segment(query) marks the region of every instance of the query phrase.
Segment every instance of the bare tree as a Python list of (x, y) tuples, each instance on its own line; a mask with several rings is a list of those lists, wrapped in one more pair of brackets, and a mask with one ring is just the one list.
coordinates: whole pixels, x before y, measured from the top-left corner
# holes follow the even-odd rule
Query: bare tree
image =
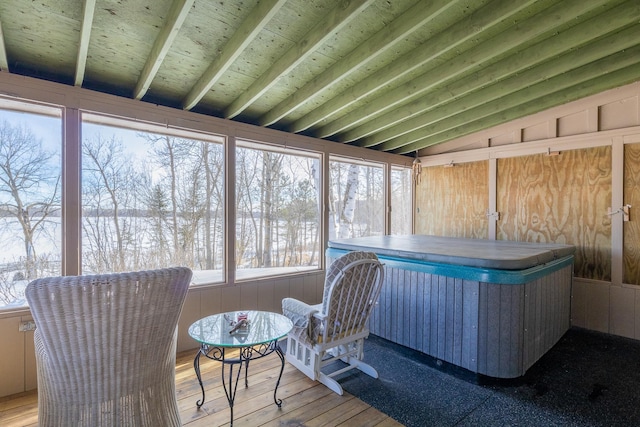
[(179, 231), (178, 214), (178, 196), (177, 192), (178, 170), (178, 159), (184, 152), (179, 145), (176, 138), (166, 135), (160, 135), (144, 133), (139, 135), (151, 143), (152, 149), (155, 156), (155, 161), (166, 170), (169, 182), (169, 201), (170, 205), (172, 241), (173, 247), (173, 253), (177, 254), (180, 250), (179, 240), (178, 235)]
[[(316, 193), (309, 180), (302, 180), (292, 185), (288, 204), (282, 213), (282, 217), (285, 221), (286, 231), (286, 248), (289, 252), (288, 259), (286, 250), (283, 262), (287, 265), (311, 265), (314, 259), (317, 245), (317, 240), (313, 235), (314, 229), (311, 230), (311, 236), (307, 235), (308, 225), (318, 221), (318, 211), (316, 197)], [(308, 257), (304, 255), (311, 249), (311, 253)], [(312, 243), (308, 243), (310, 239)]]
[(178, 183), (178, 207), (180, 214), (180, 227), (178, 235), (180, 240), (178, 257), (177, 259), (178, 263), (192, 267), (199, 261), (197, 255), (199, 251), (198, 230), (205, 215), (206, 208), (204, 202), (206, 198), (206, 189), (201, 183), (204, 179), (204, 174), (203, 159), (200, 155), (200, 147), (193, 147), (195, 149), (188, 163), (189, 167), (182, 167), (183, 173)]
[(274, 238), (276, 234), (273, 227), (277, 227), (277, 194), (278, 181), (280, 177), (283, 155), (264, 151), (262, 157), (261, 207), (261, 221), (262, 225), (259, 229), (263, 230), (261, 247), (262, 251), (262, 267), (269, 267), (273, 266), (272, 254), (274, 247)]
[(87, 238), (86, 243), (93, 270), (101, 271), (116, 271), (126, 268), (151, 268), (170, 265), (184, 265), (193, 268), (212, 269), (215, 264), (214, 250), (210, 233), (223, 226), (216, 223), (212, 224), (212, 217), (222, 217), (221, 175), (223, 168), (222, 149), (213, 149), (209, 143), (165, 135), (137, 134), (151, 144), (144, 160), (126, 153), (122, 142), (98, 136), (84, 143), (84, 172), (83, 189), (85, 193), (85, 219), (83, 224)]
[(202, 156), (204, 160), (206, 179), (205, 209), (206, 209), (204, 230), (205, 252), (205, 269), (213, 269), (216, 267), (217, 239), (221, 231), (218, 229), (222, 227), (221, 223), (223, 212), (223, 183), (222, 179), (224, 162), (223, 156), (223, 152), (220, 146), (205, 142), (202, 145)]
[[(239, 266), (246, 262), (246, 254), (252, 242), (257, 246), (258, 237), (259, 230), (254, 213), (254, 203), (255, 193), (259, 191), (259, 152), (250, 149), (238, 148), (236, 151), (236, 190), (237, 218), (238, 223), (236, 231), (236, 265)], [(257, 257), (261, 254), (258, 249), (254, 254), (248, 258), (251, 264), (260, 263)]]
[(20, 293), (16, 285), (17, 281), (13, 276), (12, 272), (6, 271), (2, 271), (0, 274), (0, 304), (5, 306), (13, 303), (19, 299), (19, 295)]
[(170, 260), (168, 256), (171, 252), (169, 246), (165, 233), (167, 226), (167, 216), (170, 212), (169, 201), (165, 191), (161, 184), (150, 184), (142, 188), (149, 188), (145, 202), (148, 220), (151, 224), (149, 236), (149, 240), (154, 243), (154, 248), (148, 256), (151, 257), (150, 264), (154, 266), (166, 265)]
[[(139, 176), (133, 168), (133, 159), (124, 155), (123, 142), (112, 136), (109, 140), (98, 134), (94, 139), (83, 142), (83, 191), (84, 205), (88, 207), (83, 224), (85, 235), (92, 247), (90, 254), (93, 258), (93, 269), (97, 271), (124, 271), (136, 267), (134, 260), (138, 259), (138, 254), (131, 251), (135, 246), (134, 236), (136, 232), (131, 220), (126, 218), (135, 215), (136, 192), (139, 188)], [(126, 210), (126, 215), (122, 215), (122, 210)]]
[(204, 207), (205, 211), (204, 216), (204, 245), (205, 257), (204, 261), (205, 269), (212, 269), (213, 259), (211, 233), (212, 209), (212, 202), (213, 182), (211, 169), (209, 144), (204, 143), (202, 146), (202, 155), (205, 172), (205, 198)]
[(319, 207), (317, 173), (317, 160), (309, 158), (293, 156), (288, 156), (283, 165), (282, 184), (279, 190), (281, 203), (278, 214), (279, 222), (283, 222), (285, 242), (284, 252), (281, 256), (280, 263), (285, 266), (313, 265), (318, 247), (318, 230), (320, 214)]
[[(309, 177), (315, 208), (315, 213), (311, 213), (315, 221), (315, 223), (311, 230), (312, 238), (312, 250), (308, 265), (314, 265), (316, 253), (319, 247), (319, 239), (320, 235), (319, 230), (319, 225), (318, 221), (320, 221), (322, 217), (321, 204), (319, 199), (320, 191), (320, 187), (319, 160), (308, 160), (306, 169)], [(307, 230), (305, 225), (304, 239), (305, 243), (308, 240), (307, 235)]]
[(221, 150), (213, 150), (210, 143), (176, 137), (168, 135), (139, 134), (150, 143), (154, 162), (159, 168), (160, 181), (155, 183), (163, 188), (167, 188), (166, 193), (168, 205), (168, 219), (165, 223), (170, 231), (171, 251), (171, 263), (209, 269), (215, 265), (211, 232), (212, 227), (211, 220), (214, 211), (219, 212), (222, 199), (220, 192), (220, 178), (223, 168)]
[(25, 269), (26, 279), (33, 278), (38, 258), (34, 241), (37, 234), (46, 231), (44, 226), (51, 216), (58, 213), (60, 204), (59, 197), (60, 175), (52, 164), (55, 155), (43, 149), (41, 140), (37, 139), (27, 126), (13, 126), (5, 120), (0, 127), (0, 210), (3, 214), (16, 219), (21, 227), (25, 252)]

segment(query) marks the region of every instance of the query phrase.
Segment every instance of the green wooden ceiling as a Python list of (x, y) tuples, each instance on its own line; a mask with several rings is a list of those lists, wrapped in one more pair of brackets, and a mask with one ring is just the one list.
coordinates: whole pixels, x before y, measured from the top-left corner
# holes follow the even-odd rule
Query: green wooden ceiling
[(0, 5), (0, 68), (12, 73), (36, 77), (182, 109), (384, 151), (405, 154), (640, 79), (640, 0), (563, 0), (352, 0), (1, 0)]

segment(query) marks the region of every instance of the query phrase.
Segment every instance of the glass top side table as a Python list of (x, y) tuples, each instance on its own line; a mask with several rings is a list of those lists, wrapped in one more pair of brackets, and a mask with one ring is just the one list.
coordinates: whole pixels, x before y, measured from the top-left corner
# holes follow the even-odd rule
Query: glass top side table
[[(200, 348), (194, 359), (194, 367), (202, 392), (202, 399), (196, 402), (198, 409), (204, 404), (205, 393), (200, 370), (200, 356), (221, 362), (223, 388), (230, 406), (231, 422), (233, 426), (233, 407), (237, 386), (243, 366), (245, 371), (245, 387), (248, 387), (248, 370), (250, 361), (263, 357), (275, 352), (281, 359), (282, 364), (274, 392), (274, 401), (279, 408), (283, 400), (277, 399), (276, 392), (284, 370), (285, 360), (284, 355), (278, 344), (278, 340), (286, 336), (293, 327), (292, 322), (281, 314), (263, 311), (235, 311), (208, 316), (197, 321), (189, 327), (188, 332), (191, 337), (200, 343)], [(227, 364), (229, 368), (228, 378), (225, 373)], [(238, 366), (234, 379), (234, 365)], [(228, 350), (239, 350), (232, 352)], [(246, 317), (246, 321), (241, 320)]]

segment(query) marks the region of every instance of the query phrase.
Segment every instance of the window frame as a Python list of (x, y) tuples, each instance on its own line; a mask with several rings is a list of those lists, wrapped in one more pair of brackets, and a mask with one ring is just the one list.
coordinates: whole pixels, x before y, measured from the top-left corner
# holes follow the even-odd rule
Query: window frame
[(389, 225), (386, 234), (393, 235), (393, 231), (392, 228), (394, 227), (393, 214), (394, 207), (393, 198), (392, 176), (394, 171), (402, 171), (409, 174), (409, 208), (409, 222), (410, 226), (408, 235), (414, 233), (414, 222), (415, 196), (415, 184), (413, 178), (412, 168), (404, 165), (391, 164), (389, 170), (388, 187), (390, 196), (388, 201), (389, 207)]
[[(194, 113), (174, 108), (156, 105), (61, 84), (33, 79), (16, 78), (7, 74), (0, 82), (0, 87), (10, 88), (10, 95), (0, 95), (0, 103), (5, 100), (18, 106), (13, 109), (37, 114), (41, 111), (53, 108), (61, 112), (62, 126), (62, 210), (61, 275), (81, 275), (81, 253), (80, 249), (82, 208), (81, 197), (81, 158), (82, 120), (92, 115), (105, 123), (116, 122), (120, 126), (136, 130), (148, 131), (201, 140), (205, 140), (210, 136), (224, 138), (225, 178), (225, 215), (227, 224), (235, 223), (234, 209), (228, 209), (235, 204), (235, 159), (234, 155), (236, 139), (253, 142), (262, 148), (267, 146), (286, 151), (290, 149), (317, 154), (320, 160), (320, 174), (321, 214), (320, 261), (318, 270), (290, 274), (299, 277), (315, 275), (326, 267), (324, 250), (327, 244), (328, 192), (328, 173), (329, 158), (357, 159), (383, 165), (387, 171), (391, 164), (410, 166), (412, 160), (398, 155), (330, 142), (310, 137)], [(234, 267), (234, 228), (227, 227), (224, 241), (225, 265), (225, 279), (222, 283), (207, 284), (200, 287), (232, 286), (250, 281), (257, 285), (265, 280), (270, 284), (278, 276), (271, 276), (244, 281), (236, 280)], [(24, 306), (11, 310), (0, 309), (0, 316), (18, 312), (28, 313), (28, 307)]]
[[(160, 135), (194, 141), (204, 144), (209, 143), (219, 145), (222, 150), (222, 167), (223, 181), (221, 185), (224, 192), (222, 196), (223, 219), (221, 244), (222, 267), (219, 277), (214, 273), (214, 280), (208, 278), (212, 276), (206, 272), (213, 272), (218, 270), (203, 270), (193, 269), (192, 286), (219, 285), (227, 283), (229, 263), (227, 261), (228, 256), (226, 243), (228, 229), (226, 225), (227, 209), (227, 184), (226, 172), (228, 168), (226, 158), (226, 152), (228, 148), (228, 137), (220, 134), (198, 131), (174, 127), (164, 126), (155, 123), (130, 119), (117, 116), (85, 111), (80, 111), (80, 130), (85, 123), (117, 129), (154, 135)], [(82, 274), (82, 255), (80, 254), (79, 274)], [(80, 232), (80, 248), (83, 244), (82, 235)], [(83, 222), (82, 214), (78, 221)], [(80, 189), (83, 181), (80, 177)], [(82, 169), (82, 160), (80, 160), (80, 168)]]
[[(290, 276), (294, 275), (320, 271), (324, 268), (323, 237), (325, 233), (324, 228), (323, 211), (324, 173), (323, 162), (324, 158), (323, 153), (315, 150), (302, 148), (296, 146), (278, 145), (273, 143), (258, 141), (252, 139), (237, 137), (233, 149), (237, 154), (237, 148), (246, 149), (307, 158), (316, 160), (318, 163), (317, 173), (318, 173), (317, 183), (318, 187), (317, 199), (318, 207), (318, 221), (317, 226), (318, 240), (318, 260), (316, 265), (307, 267), (303, 266), (285, 267), (284, 268), (298, 269), (295, 271), (273, 271), (269, 273), (264, 272), (267, 267), (259, 267), (239, 270), (237, 267), (237, 249), (236, 244), (237, 240), (237, 210), (238, 208), (237, 195), (238, 185), (234, 186), (235, 207), (234, 214), (236, 226), (232, 227), (234, 231), (233, 239), (234, 262), (233, 262), (235, 282), (239, 283), (256, 280)], [(235, 168), (234, 181), (237, 185), (237, 157), (234, 166)]]
[[(49, 255), (57, 256), (53, 269), (48, 261), (41, 265), (42, 260), (34, 259), (33, 264), (28, 260), (29, 254), (24, 254), (25, 269), (29, 265), (33, 265), (35, 269), (46, 268), (39, 274), (29, 277), (28, 272), (23, 280), (14, 280), (16, 272), (11, 279), (10, 289), (6, 292), (15, 293), (16, 299), (0, 307), (0, 313), (9, 313), (27, 308), (24, 296), (24, 289), (28, 281), (51, 274), (62, 274), (65, 254), (63, 246), (64, 230), (63, 218), (64, 194), (63, 190), (64, 156), (64, 147), (63, 124), (64, 108), (58, 105), (35, 102), (31, 103), (24, 100), (0, 96), (0, 110), (11, 115), (16, 115), (16, 120), (2, 117), (4, 121), (15, 130), (25, 130), (38, 142), (43, 145), (41, 154), (48, 158), (35, 159), (44, 162), (59, 172), (54, 185), (56, 192), (50, 199), (45, 190), (40, 196), (46, 199), (33, 205), (38, 200), (32, 200), (28, 194), (33, 186), (40, 188), (41, 180), (34, 184), (28, 184), (24, 189), (25, 193), (20, 194), (20, 204), (39, 206), (45, 206), (45, 212), (40, 220), (33, 220), (27, 208), (23, 211), (26, 215), (29, 228), (33, 226), (31, 237), (35, 255), (40, 254), (42, 246), (35, 243), (43, 232), (44, 222), (48, 218), (60, 218), (59, 223), (53, 227), (53, 235), (50, 240), (53, 250)], [(35, 128), (27, 123), (36, 121), (34, 116), (57, 122), (58, 137), (54, 132), (48, 141), (43, 139), (42, 134), (47, 133), (37, 126)], [(18, 236), (18, 240), (26, 241), (26, 235)], [(47, 152), (46, 144), (51, 144), (52, 151)], [(3, 221), (9, 221), (10, 216), (4, 216)], [(11, 206), (11, 200), (7, 200), (7, 206)], [(15, 285), (16, 281), (24, 282), (19, 284)], [(46, 176), (39, 178), (47, 180)], [(55, 158), (55, 162), (50, 161)]]
[[(389, 163), (379, 162), (362, 158), (357, 158), (339, 155), (333, 155), (329, 154), (327, 164), (327, 170), (330, 171), (332, 162), (351, 164), (363, 167), (380, 168), (382, 176), (382, 191), (381, 198), (383, 206), (382, 228), (381, 235), (388, 235), (389, 223), (389, 204), (390, 190), (389, 173), (390, 167)], [(331, 212), (331, 203), (330, 196), (332, 189), (331, 177), (329, 171), (326, 199), (328, 202), (326, 212), (330, 222)], [(328, 228), (327, 233), (327, 240), (332, 239), (329, 235), (330, 231)], [(332, 238), (341, 238), (337, 236)]]

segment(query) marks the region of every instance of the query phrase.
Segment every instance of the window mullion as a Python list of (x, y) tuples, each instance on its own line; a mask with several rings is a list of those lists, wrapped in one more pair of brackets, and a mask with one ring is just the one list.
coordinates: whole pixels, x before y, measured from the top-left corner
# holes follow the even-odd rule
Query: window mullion
[(235, 247), (236, 237), (236, 140), (235, 136), (229, 136), (225, 145), (225, 162), (224, 166), (225, 176), (224, 175), (225, 182), (225, 207), (224, 205), (226, 223), (224, 228), (225, 232), (224, 238), (226, 267), (225, 270), (227, 283), (235, 283), (235, 279), (236, 251)]
[(78, 109), (66, 108), (63, 112), (62, 141), (62, 275), (81, 275), (81, 228), (82, 214), (81, 191), (81, 117)]

